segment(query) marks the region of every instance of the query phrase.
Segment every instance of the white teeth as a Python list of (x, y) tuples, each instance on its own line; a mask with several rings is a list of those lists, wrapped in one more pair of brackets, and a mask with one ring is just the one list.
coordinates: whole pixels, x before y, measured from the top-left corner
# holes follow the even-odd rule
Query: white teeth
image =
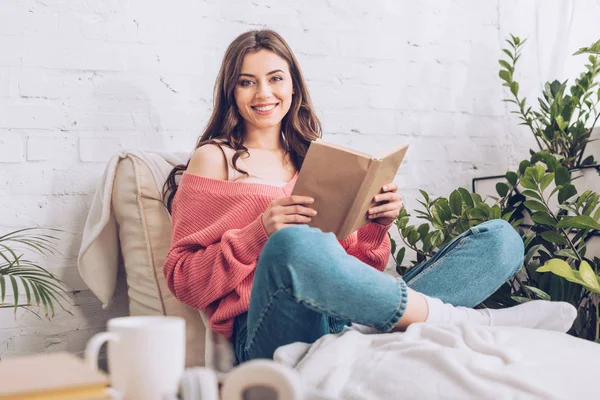
[(273, 110), (271, 109), (275, 108), (276, 104), (274, 104), (272, 105), (260, 107), (253, 107), (257, 110), (263, 112)]

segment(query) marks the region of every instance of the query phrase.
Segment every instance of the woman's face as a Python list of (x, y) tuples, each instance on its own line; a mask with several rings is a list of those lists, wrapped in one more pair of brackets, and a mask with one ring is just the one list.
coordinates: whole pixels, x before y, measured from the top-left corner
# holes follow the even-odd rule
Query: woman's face
[(264, 49), (257, 52), (245, 55), (240, 75), (234, 93), (237, 107), (245, 122), (259, 129), (265, 129), (279, 125), (291, 106), (293, 90), (292, 80), (287, 62), (273, 52)]

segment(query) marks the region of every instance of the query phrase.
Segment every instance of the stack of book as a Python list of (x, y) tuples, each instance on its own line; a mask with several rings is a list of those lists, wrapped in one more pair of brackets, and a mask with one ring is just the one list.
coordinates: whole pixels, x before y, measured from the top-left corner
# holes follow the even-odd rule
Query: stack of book
[(44, 400), (107, 400), (111, 398), (107, 392), (108, 384), (108, 378), (103, 372), (95, 370), (78, 357), (65, 352), (56, 352), (5, 359), (0, 362), (0, 400), (23, 400), (27, 399)]

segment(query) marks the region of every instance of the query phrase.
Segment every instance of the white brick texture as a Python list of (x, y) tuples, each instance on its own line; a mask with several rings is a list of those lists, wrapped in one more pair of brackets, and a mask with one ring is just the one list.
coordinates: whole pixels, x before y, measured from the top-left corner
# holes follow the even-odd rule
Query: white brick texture
[(600, 3), (590, 0), (549, 0), (541, 3), (523, 0), (463, 1), (328, 0), (283, 1), (265, 0), (190, 1), (98, 0), (0, 0), (0, 233), (30, 226), (61, 228), (60, 255), (44, 261), (77, 292), (71, 315), (62, 312), (52, 321), (39, 320), (23, 311), (14, 318), (11, 310), (0, 309), (0, 357), (62, 349), (79, 354), (90, 336), (103, 328), (108, 317), (126, 314), (125, 291), (121, 291), (115, 310), (104, 311), (76, 274), (76, 257), (90, 200), (109, 156), (122, 149), (135, 147), (190, 152), (211, 113), (213, 85), (226, 47), (240, 32), (265, 27), (277, 30), (291, 45), (306, 77), (314, 104), (323, 124), (326, 139), (373, 153), (394, 143), (408, 143), (412, 146), (397, 178), (410, 209), (420, 188), (440, 196), (459, 186), (469, 187), (472, 177), (503, 173), (524, 157), (535, 142), (502, 101), (507, 94), (498, 77), (499, 60), (509, 32), (528, 39), (518, 72), (522, 92), (533, 106), (545, 80), (573, 78), (583, 71), (584, 57), (570, 57), (575, 50), (600, 38)]

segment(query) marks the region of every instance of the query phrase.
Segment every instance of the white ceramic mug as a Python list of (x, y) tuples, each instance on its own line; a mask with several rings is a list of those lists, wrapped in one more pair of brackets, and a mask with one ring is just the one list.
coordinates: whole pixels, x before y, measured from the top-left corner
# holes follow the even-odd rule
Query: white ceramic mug
[(85, 361), (94, 368), (98, 368), (98, 353), (103, 343), (108, 341), (108, 366), (111, 384), (115, 397), (131, 400), (163, 400), (175, 397), (178, 390), (180, 380), (185, 368), (185, 322), (182, 318), (162, 316), (134, 316), (109, 319), (107, 332), (98, 333), (89, 340), (85, 350)]

